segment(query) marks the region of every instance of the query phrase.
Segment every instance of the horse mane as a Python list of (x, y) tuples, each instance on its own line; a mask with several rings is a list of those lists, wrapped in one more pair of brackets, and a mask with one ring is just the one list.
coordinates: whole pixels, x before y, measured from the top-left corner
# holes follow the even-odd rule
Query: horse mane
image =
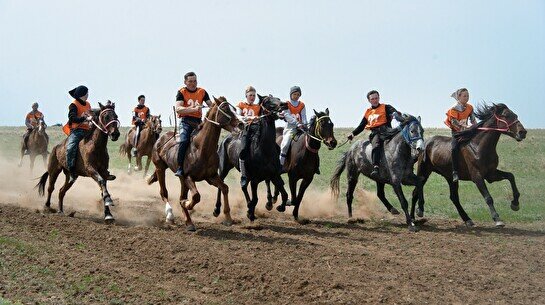
[(403, 114), (402, 116), (404, 120), (400, 122), (400, 126), (401, 128), (391, 128), (385, 132), (384, 136), (386, 140), (393, 138), (396, 135), (401, 132), (402, 129), (403, 128), (410, 123), (414, 121), (417, 121), (417, 118), (412, 115), (408, 114)]
[(491, 118), (493, 117), (495, 113), (504, 109), (508, 107), (502, 103), (495, 103), (489, 104), (483, 103), (478, 105), (474, 111), (475, 115), (479, 121), (479, 122), (473, 125), (469, 128), (465, 130), (453, 133), (459, 138), (459, 142), (466, 142), (470, 140), (479, 132), (481, 127)]

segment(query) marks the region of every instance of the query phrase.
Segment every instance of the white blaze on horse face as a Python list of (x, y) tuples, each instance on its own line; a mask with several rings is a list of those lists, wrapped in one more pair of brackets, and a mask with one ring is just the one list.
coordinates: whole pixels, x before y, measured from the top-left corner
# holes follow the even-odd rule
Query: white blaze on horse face
[(416, 149), (419, 151), (423, 151), (424, 149), (424, 143), (423, 139), (418, 139), (416, 143)]

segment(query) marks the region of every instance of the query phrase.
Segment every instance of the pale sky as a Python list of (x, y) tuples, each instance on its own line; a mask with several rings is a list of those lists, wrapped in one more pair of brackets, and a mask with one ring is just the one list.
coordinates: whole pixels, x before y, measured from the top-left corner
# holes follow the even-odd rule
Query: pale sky
[(369, 104), (364, 95), (371, 89), (379, 90), (383, 102), (390, 103), (400, 111), (422, 116), (424, 127), (443, 127), (444, 113), (454, 102), (449, 95), (459, 87), (468, 87), (472, 104), (484, 101), (505, 103), (518, 114), (526, 128), (544, 128), (543, 111), (545, 92), (545, 1), (259, 1), (0, 1), (0, 106), (0, 125), (22, 125), (32, 102), (38, 101), (48, 123), (64, 123), (67, 119), (67, 108), (71, 100), (67, 91), (80, 84), (89, 86), (92, 106), (110, 99), (116, 103), (122, 124), (127, 126), (138, 95), (145, 94), (152, 113), (168, 117), (185, 72), (196, 71), (199, 85), (215, 96), (225, 95), (233, 104), (244, 98), (244, 87), (251, 84), (262, 94), (271, 94), (287, 100), (290, 86), (300, 85), (308, 112), (328, 108), (337, 127), (355, 127)]

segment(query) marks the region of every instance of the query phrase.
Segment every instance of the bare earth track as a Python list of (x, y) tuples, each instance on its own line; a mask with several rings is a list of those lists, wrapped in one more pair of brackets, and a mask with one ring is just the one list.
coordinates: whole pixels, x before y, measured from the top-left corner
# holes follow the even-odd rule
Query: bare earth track
[(460, 227), (458, 221), (432, 219), (416, 234), (407, 232), (401, 218), (348, 224), (344, 218), (336, 217), (325, 220), (314, 220), (303, 226), (291, 221), (289, 217), (261, 218), (254, 225), (244, 222), (228, 228), (212, 222), (197, 222), (198, 232), (186, 233), (183, 226), (166, 226), (159, 223), (162, 214), (154, 212), (158, 223), (144, 226), (132, 226), (121, 221), (111, 227), (101, 224), (99, 216), (77, 213), (76, 217), (60, 216), (2, 204), (0, 211), (0, 295), (5, 299), (33, 304), (343, 304), (382, 303), (412, 304), (435, 303), (459, 303), (542, 304), (545, 299), (545, 276), (543, 260), (545, 256), (545, 231), (534, 225), (515, 225), (500, 230), (483, 224), (474, 230)]

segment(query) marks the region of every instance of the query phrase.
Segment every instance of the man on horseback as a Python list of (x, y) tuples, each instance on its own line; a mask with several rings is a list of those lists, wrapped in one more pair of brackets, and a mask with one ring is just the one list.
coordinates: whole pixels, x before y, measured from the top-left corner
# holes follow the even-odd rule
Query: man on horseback
[(471, 125), (476, 124), (476, 119), (472, 104), (468, 104), (469, 96), (467, 88), (461, 88), (450, 95), (457, 101), (446, 113), (447, 117), (445, 120), (445, 124), (450, 128), (452, 133), (451, 150), (452, 162), (453, 182), (458, 182), (459, 179), (458, 174), (458, 168), (460, 153), (460, 136), (459, 132), (466, 130), (470, 127), (469, 123), (471, 122)]
[(31, 133), (34, 128), (37, 127), (40, 120), (44, 121), (44, 117), (43, 115), (38, 109), (39, 106), (37, 102), (36, 102), (32, 104), (32, 111), (31, 111), (26, 115), (25, 124), (27, 128), (26, 132), (23, 136), (23, 143), (24, 155), (25, 155), (29, 154), (28, 147), (28, 140)]
[(184, 75), (184, 82), (185, 86), (178, 91), (176, 98), (176, 106), (175, 108), (178, 118), (180, 118), (179, 129), (179, 141), (180, 141), (177, 158), (178, 164), (178, 168), (175, 175), (179, 177), (184, 177), (183, 167), (186, 151), (189, 146), (192, 132), (195, 130), (202, 121), (202, 113), (203, 103), (205, 103), (209, 106), (212, 104), (208, 94), (205, 89), (197, 87), (197, 75), (193, 72), (189, 72)]
[(242, 146), (239, 158), (239, 163), (241, 175), (241, 186), (244, 187), (248, 185), (247, 173), (245, 165), (245, 161), (249, 154), (250, 144), (253, 133), (254, 135), (259, 129), (259, 125), (253, 124), (253, 120), (261, 114), (261, 106), (258, 104), (254, 104), (256, 97), (256, 89), (252, 86), (248, 86), (245, 91), (246, 101), (239, 102), (238, 107), (237, 114), (241, 116), (245, 124), (245, 127), (241, 135)]
[(151, 115), (149, 108), (145, 104), (145, 96), (141, 94), (138, 98), (138, 105), (134, 108), (133, 113), (132, 123), (135, 129), (134, 142), (132, 154), (135, 158), (137, 155), (137, 148), (138, 142), (140, 135), (141, 130)]
[(302, 101), (298, 101), (301, 96), (301, 88), (298, 86), (294, 86), (290, 88), (290, 101), (288, 101), (288, 109), (283, 111), (282, 115), (287, 124), (283, 132), (283, 136), (281, 144), (280, 161), (281, 165), (284, 166), (288, 151), (291, 143), (298, 130), (306, 128), (307, 121), (305, 105)]
[(391, 123), (392, 118), (394, 118), (401, 123), (403, 120), (400, 113), (391, 105), (380, 103), (380, 96), (377, 90), (373, 90), (367, 93), (367, 99), (372, 106), (366, 110), (363, 118), (358, 126), (348, 136), (348, 140), (351, 140), (365, 129), (371, 130), (369, 137), (372, 147), (372, 158), (373, 170), (370, 175), (373, 177), (379, 177), (379, 168), (385, 132), (392, 128)]

